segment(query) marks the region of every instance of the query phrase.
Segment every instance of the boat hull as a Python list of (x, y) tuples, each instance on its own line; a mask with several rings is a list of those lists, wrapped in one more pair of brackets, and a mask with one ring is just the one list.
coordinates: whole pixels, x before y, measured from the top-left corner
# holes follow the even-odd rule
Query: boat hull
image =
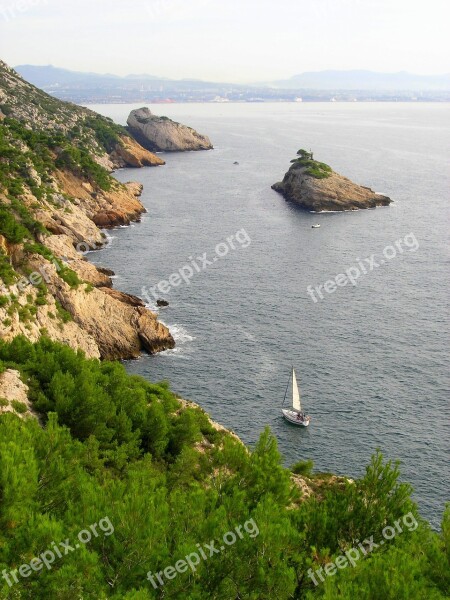
[(305, 427), (309, 426), (310, 421), (310, 417), (308, 416), (304, 417), (303, 419), (299, 419), (298, 417), (299, 413), (296, 413), (298, 412), (292, 410), (282, 409), (282, 413), (284, 418), (289, 422), (297, 426), (300, 426)]

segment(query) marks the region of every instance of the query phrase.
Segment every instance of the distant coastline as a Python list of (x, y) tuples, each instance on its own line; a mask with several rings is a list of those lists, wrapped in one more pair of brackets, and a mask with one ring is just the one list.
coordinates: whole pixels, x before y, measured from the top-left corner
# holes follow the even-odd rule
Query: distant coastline
[(50, 66), (20, 65), (15, 68), (25, 79), (58, 99), (80, 104), (129, 103), (145, 104), (188, 103), (230, 103), (303, 102), (450, 102), (450, 74), (432, 76), (418, 75), (404, 72), (394, 73), (380, 73), (362, 70), (338, 71), (322, 71), (299, 74), (285, 80), (243, 84), (228, 82), (216, 82), (187, 79), (177, 80), (149, 75), (136, 75), (122, 76), (80, 72)]
[[(117, 97), (107, 98), (86, 98), (69, 95), (57, 94), (51, 91), (46, 92), (58, 99), (86, 105), (105, 104), (167, 104), (216, 104), (221, 103), (215, 100), (200, 99), (185, 99), (179, 100), (154, 98), (150, 97), (138, 97), (130, 99), (118, 99)], [(412, 104), (431, 103), (446, 103), (450, 102), (450, 93), (441, 98), (412, 98), (404, 97), (396, 98), (386, 97), (374, 98), (344, 99), (336, 98), (334, 100), (320, 97), (302, 98), (302, 103), (315, 103), (326, 104), (335, 102), (340, 104), (344, 103), (348, 104), (359, 103), (393, 103), (397, 104), (404, 103)], [(291, 99), (282, 98), (278, 99), (238, 100), (229, 100), (223, 104), (242, 104), (263, 103), (268, 104), (297, 103), (297, 101)]]

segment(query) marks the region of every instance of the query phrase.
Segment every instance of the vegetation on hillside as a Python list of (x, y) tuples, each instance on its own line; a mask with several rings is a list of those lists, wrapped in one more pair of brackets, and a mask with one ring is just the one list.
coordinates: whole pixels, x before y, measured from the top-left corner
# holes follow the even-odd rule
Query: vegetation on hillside
[[(108, 190), (119, 185), (93, 158), (87, 149), (77, 147), (69, 137), (60, 132), (33, 130), (18, 120), (7, 117), (0, 120), (0, 233), (8, 244), (22, 244), (23, 252), (15, 255), (14, 261), (5, 252), (5, 248), (0, 250), (0, 286), (3, 290), (0, 307), (6, 309), (1, 322), (5, 328), (11, 325), (14, 313), (22, 323), (36, 322), (37, 307), (47, 303), (47, 290), (44, 283), (37, 285), (37, 297), (25, 300), (26, 290), (20, 299), (4, 290), (4, 286), (8, 287), (29, 277), (35, 270), (30, 266), (33, 255), (39, 254), (56, 266), (59, 277), (74, 289), (82, 283), (75, 272), (55, 256), (44, 244), (48, 231), (35, 216), (37, 210), (51, 210), (52, 206), (60, 208), (63, 201), (66, 210), (70, 212), (70, 200), (62, 196), (55, 186), (54, 173), (57, 168), (68, 170), (82, 180), (90, 182), (94, 189)], [(61, 307), (54, 316), (63, 323), (71, 319), (70, 314)], [(105, 131), (101, 130), (101, 138), (106, 136)]]
[[(142, 600), (165, 598), (193, 600), (216, 599), (363, 599), (445, 599), (449, 585), (450, 511), (445, 512), (442, 535), (434, 532), (418, 517), (409, 486), (399, 482), (398, 466), (386, 462), (376, 453), (363, 479), (324, 486), (320, 495), (304, 499), (281, 462), (274, 437), (266, 430), (251, 453), (234, 437), (214, 429), (201, 409), (183, 408), (165, 383), (151, 384), (140, 377), (127, 375), (122, 364), (87, 360), (81, 354), (45, 339), (34, 345), (21, 337), (9, 344), (0, 341), (0, 371), (8, 367), (18, 369), (30, 388), (29, 397), (42, 416), (42, 425), (33, 418), (23, 420), (11, 413), (0, 415), (0, 571), (11, 572), (64, 540), (73, 544), (79, 532), (107, 517), (114, 527), (113, 535), (100, 535), (46, 567), (9, 585), (5, 578), (0, 579), (0, 597), (66, 600), (76, 598)], [(315, 572), (372, 535), (377, 542), (385, 525), (392, 525), (407, 514), (419, 527), (407, 528), (363, 558), (315, 586), (307, 571)], [(245, 535), (219, 553), (154, 587), (146, 574), (160, 572), (212, 541), (252, 519), (257, 526), (258, 536)]]
[(4, 118), (0, 123), (0, 191), (4, 191), (9, 198), (20, 198), (27, 188), (39, 201), (43, 198), (50, 200), (55, 190), (51, 187), (55, 168), (66, 168), (79, 176), (104, 190), (108, 190), (112, 187), (114, 180), (105, 169), (95, 162), (88, 150), (82, 146), (79, 147), (65, 135), (61, 133), (31, 130), (22, 123), (14, 119)]
[(299, 149), (297, 153), (298, 157), (292, 160), (291, 163), (298, 165), (305, 168), (305, 172), (309, 175), (316, 178), (320, 179), (329, 177), (331, 175), (332, 171), (331, 167), (324, 163), (317, 161), (313, 159), (313, 153), (307, 151), (303, 149)]
[[(81, 236), (89, 238), (90, 223), (83, 224), (84, 216), (95, 222), (95, 215), (115, 203), (115, 192), (119, 192), (116, 204), (120, 204), (126, 188), (111, 175), (108, 169), (111, 163), (109, 155), (120, 146), (127, 131), (109, 119), (85, 108), (54, 98), (25, 81), (12, 69), (0, 60), (0, 288), (3, 298), (1, 302), (0, 330), (9, 336), (23, 327), (19, 324), (24, 323), (27, 331), (53, 332), (53, 325), (46, 328), (41, 324), (49, 318), (56, 320), (59, 327), (71, 317), (62, 305), (57, 311), (37, 310), (40, 305), (53, 303), (49, 295), (55, 292), (51, 286), (47, 289), (39, 282), (46, 267), (45, 262), (39, 259), (38, 254), (53, 263), (57, 275), (71, 287), (76, 288), (82, 283), (76, 273), (46, 247), (50, 233), (73, 232), (73, 244), (81, 240)], [(94, 290), (92, 284), (82, 288), (87, 292)], [(91, 239), (82, 239), (90, 248)], [(65, 252), (61, 249), (55, 251), (63, 257)], [(12, 284), (17, 284), (17, 288), (11, 289)], [(122, 219), (122, 209), (118, 214)]]
[(108, 153), (111, 153), (121, 141), (121, 136), (127, 136), (128, 134), (126, 128), (114, 123), (112, 119), (98, 115), (93, 115), (84, 119), (83, 126), (92, 130), (96, 139), (101, 147)]
[(6, 116), (24, 123), (28, 129), (32, 130), (57, 134), (62, 134), (78, 147), (83, 147), (96, 154), (106, 152), (110, 153), (120, 141), (120, 136), (126, 134), (126, 130), (108, 118), (100, 115), (88, 109), (69, 102), (63, 102), (27, 82), (4, 62), (0, 61), (0, 111)]
[[(25, 201), (26, 196), (31, 194), (35, 198), (38, 208), (40, 200), (52, 204), (55, 194), (53, 174), (57, 168), (69, 170), (77, 176), (102, 190), (109, 190), (114, 186), (119, 186), (106, 169), (98, 164), (87, 149), (82, 146), (78, 147), (70, 138), (61, 133), (32, 130), (18, 120), (5, 117), (0, 123), (0, 233), (10, 242), (15, 244), (27, 241), (34, 241), (37, 235), (47, 233), (42, 224), (33, 217), (30, 208), (30, 200)], [(112, 144), (112, 137), (108, 137), (108, 129), (99, 127), (99, 137), (105, 145)]]
[[(41, 247), (47, 232), (41, 223), (33, 216), (38, 208), (46, 210), (53, 205), (60, 205), (62, 197), (54, 177), (56, 169), (64, 169), (92, 185), (94, 191), (107, 191), (121, 186), (96, 159), (100, 154), (104, 156), (115, 150), (126, 130), (109, 119), (84, 108), (57, 100), (26, 82), (12, 69), (0, 61), (0, 234), (11, 244), (27, 243), (32, 245), (39, 238)], [(12, 277), (6, 260), (0, 256), (0, 273), (4, 274), (8, 281), (2, 278), (7, 285), (11, 283)], [(68, 269), (60, 268), (60, 275), (72, 285), (76, 283)]]

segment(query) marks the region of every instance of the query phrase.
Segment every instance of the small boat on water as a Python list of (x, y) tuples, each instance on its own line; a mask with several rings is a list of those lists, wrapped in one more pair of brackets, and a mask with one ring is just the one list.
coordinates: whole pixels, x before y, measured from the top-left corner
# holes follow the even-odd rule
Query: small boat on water
[(314, 224), (316, 225), (312, 225), (312, 228), (320, 228), (320, 224)]
[(289, 422), (295, 425), (306, 427), (309, 425), (311, 417), (303, 413), (301, 407), (300, 393), (298, 388), (296, 376), (294, 368), (292, 366), (292, 373), (289, 379), (286, 390), (283, 405), (284, 405), (290, 384), (292, 379), (292, 409), (286, 409), (282, 408), (283, 417)]

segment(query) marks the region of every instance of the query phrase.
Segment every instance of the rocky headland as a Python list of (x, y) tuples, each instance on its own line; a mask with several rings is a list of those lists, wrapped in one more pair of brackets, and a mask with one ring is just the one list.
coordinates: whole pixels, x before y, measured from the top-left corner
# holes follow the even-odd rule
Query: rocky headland
[(164, 151), (168, 152), (208, 150), (213, 148), (211, 142), (207, 136), (200, 134), (190, 127), (183, 125), (163, 116), (157, 116), (152, 113), (148, 107), (132, 110), (127, 121), (129, 131), (140, 144), (149, 151)]
[(142, 185), (135, 183), (121, 184), (109, 174), (117, 167), (161, 166), (164, 161), (143, 147), (120, 126), (90, 110), (57, 100), (26, 82), (12, 69), (0, 60), (0, 338), (8, 341), (20, 334), (36, 342), (42, 335), (84, 351), (87, 357), (110, 359), (137, 358), (142, 350), (152, 353), (174, 347), (175, 343), (170, 332), (140, 300), (112, 289), (111, 272), (94, 266), (85, 259), (84, 251), (99, 248), (105, 244), (105, 234), (100, 230), (137, 221), (145, 210), (140, 200)]
[(389, 205), (392, 200), (388, 197), (377, 193), (368, 187), (359, 185), (332, 170), (329, 166), (313, 159), (312, 153), (300, 149), (297, 154), (298, 158), (293, 160), (290, 168), (281, 182), (275, 183), (271, 188), (283, 195), (285, 199), (294, 202), (304, 209), (315, 212), (332, 211), (343, 211), (365, 209)]

